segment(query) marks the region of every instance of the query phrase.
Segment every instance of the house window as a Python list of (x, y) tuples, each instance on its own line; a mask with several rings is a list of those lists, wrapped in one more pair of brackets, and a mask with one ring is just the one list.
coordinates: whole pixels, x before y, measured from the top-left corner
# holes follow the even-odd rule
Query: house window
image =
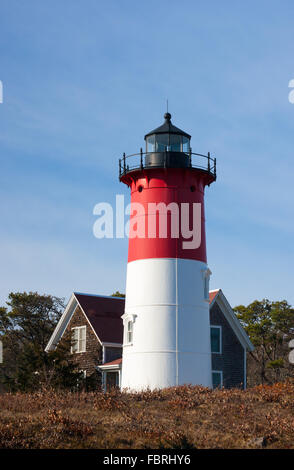
[(73, 343), (71, 347), (71, 353), (78, 353), (85, 352), (86, 350), (86, 326), (82, 326), (80, 327), (76, 327), (72, 328), (72, 339)]
[(222, 388), (223, 384), (223, 376), (222, 371), (212, 371), (212, 383), (213, 389), (218, 388)]
[(211, 326), (210, 330), (211, 334), (211, 352), (214, 353), (221, 353), (222, 348), (221, 339), (221, 326)]

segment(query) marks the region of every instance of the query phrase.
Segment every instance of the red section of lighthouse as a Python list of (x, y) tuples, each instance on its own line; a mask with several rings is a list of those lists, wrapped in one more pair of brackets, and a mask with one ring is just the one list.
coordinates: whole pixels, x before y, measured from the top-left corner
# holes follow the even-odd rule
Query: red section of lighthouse
[[(204, 189), (206, 184), (210, 184), (213, 180), (213, 176), (188, 169), (181, 169), (172, 168), (167, 171), (159, 168), (141, 172), (135, 172), (131, 175), (122, 176), (122, 181), (128, 184), (131, 190), (131, 202), (143, 204), (145, 213), (145, 227), (146, 235), (148, 235), (148, 227), (154, 219), (151, 217), (149, 208), (150, 204), (158, 204), (163, 203), (167, 206), (172, 203), (176, 203), (179, 208), (179, 237), (172, 237), (170, 227), (171, 214), (168, 212), (168, 224), (167, 237), (160, 238), (159, 230), (161, 221), (160, 218), (166, 216), (160, 210), (156, 211), (156, 220), (155, 224), (157, 229), (156, 238), (147, 237), (131, 239), (129, 243), (128, 262), (138, 259), (153, 258), (176, 258), (193, 259), (205, 262), (207, 261), (206, 253), (205, 230), (204, 203)], [(183, 248), (183, 243), (187, 242), (189, 239), (184, 238), (181, 232), (181, 204), (189, 204), (189, 221), (193, 220), (193, 203), (197, 203), (201, 204), (201, 244), (199, 248), (192, 250)], [(134, 221), (138, 216), (135, 214), (131, 216)]]
[[(131, 188), (131, 208), (130, 227), (141, 227), (137, 233), (130, 230), (125, 311), (123, 316), (124, 324), (122, 387), (137, 390), (166, 387), (186, 383), (201, 384), (207, 386), (211, 386), (211, 371), (208, 285), (210, 272), (207, 266), (205, 232), (204, 201), (204, 188), (216, 179), (215, 162), (209, 155), (192, 154), (190, 147), (190, 136), (171, 124), (171, 116), (167, 112), (164, 125), (145, 136), (146, 144), (146, 153), (125, 157), (120, 162), (120, 179)], [(197, 215), (197, 227), (194, 220)]]

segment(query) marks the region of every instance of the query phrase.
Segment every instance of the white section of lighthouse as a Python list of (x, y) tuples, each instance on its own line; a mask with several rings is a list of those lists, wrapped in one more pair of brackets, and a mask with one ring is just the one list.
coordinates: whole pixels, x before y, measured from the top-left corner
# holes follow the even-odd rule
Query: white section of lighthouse
[[(125, 157), (120, 162), (120, 180), (131, 188), (131, 212), (130, 227), (143, 227), (144, 233), (138, 231), (137, 236), (133, 233), (129, 240), (125, 312), (123, 316), (124, 329), (122, 375), (121, 388), (132, 390), (154, 389), (186, 384), (201, 385), (211, 387), (212, 382), (211, 371), (210, 327), (209, 314), (209, 279), (210, 273), (206, 261), (205, 221), (204, 212), (204, 188), (216, 179), (216, 161), (208, 155), (192, 154), (190, 147), (191, 136), (171, 124), (171, 115), (166, 112), (164, 124), (145, 136), (146, 144), (146, 153)], [(200, 207), (201, 217), (198, 222), (199, 242), (194, 246), (182, 229), (184, 225), (184, 214), (189, 216), (189, 228), (193, 225), (194, 205)], [(178, 216), (177, 231), (173, 228)], [(155, 230), (150, 230), (151, 221), (155, 226)], [(138, 211), (138, 203), (145, 211)], [(165, 223), (168, 228), (162, 228)], [(185, 207), (185, 214), (181, 208)], [(194, 235), (191, 231), (192, 240)]]

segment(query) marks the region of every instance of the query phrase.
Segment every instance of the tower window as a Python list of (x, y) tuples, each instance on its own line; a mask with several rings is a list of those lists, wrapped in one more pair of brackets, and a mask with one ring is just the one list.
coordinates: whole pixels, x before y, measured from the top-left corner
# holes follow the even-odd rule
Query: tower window
[(124, 346), (130, 346), (133, 344), (134, 334), (134, 324), (136, 320), (137, 315), (132, 313), (126, 313), (122, 316), (124, 327), (124, 341), (123, 339)]
[(127, 342), (128, 344), (132, 343), (133, 339), (133, 321), (129, 320), (127, 323)]
[(204, 300), (209, 301), (209, 284), (211, 272), (208, 267), (207, 269), (203, 270), (203, 278), (204, 296)]
[(204, 282), (204, 296), (205, 300), (208, 300), (209, 298), (209, 278), (206, 276), (205, 275)]
[(86, 352), (86, 326), (82, 326), (80, 327), (76, 327), (72, 328), (72, 340), (71, 353), (77, 353)]

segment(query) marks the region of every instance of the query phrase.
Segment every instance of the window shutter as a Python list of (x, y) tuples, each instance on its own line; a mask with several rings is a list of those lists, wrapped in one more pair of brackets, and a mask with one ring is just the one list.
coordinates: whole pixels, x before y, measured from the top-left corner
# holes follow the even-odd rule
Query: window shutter
[(77, 352), (78, 350), (78, 330), (77, 328), (73, 328), (72, 333), (72, 347), (71, 349), (73, 353)]

